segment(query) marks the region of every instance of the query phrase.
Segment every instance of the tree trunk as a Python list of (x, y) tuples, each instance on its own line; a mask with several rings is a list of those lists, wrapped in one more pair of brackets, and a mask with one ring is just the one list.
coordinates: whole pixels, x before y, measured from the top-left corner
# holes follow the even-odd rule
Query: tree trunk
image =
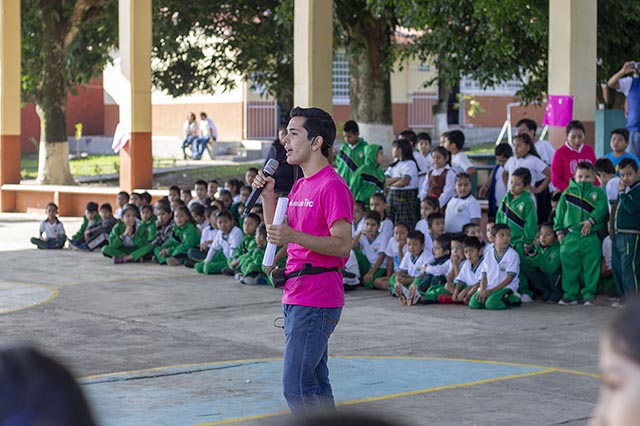
[(41, 132), (37, 184), (73, 185), (75, 181), (71, 175), (69, 166), (66, 122), (67, 80), (64, 72), (66, 56), (64, 41), (66, 33), (65, 25), (62, 18), (62, 12), (59, 1), (45, 1), (41, 2), (43, 9), (42, 15), (43, 35), (43, 77), (42, 90), (36, 101), (36, 110), (41, 121)]
[[(438, 77), (438, 102), (433, 106), (434, 128), (433, 138), (436, 139), (440, 137), (440, 135), (448, 130), (448, 101), (451, 91), (451, 89), (442, 78)], [(439, 75), (440, 75), (441, 71), (446, 65), (444, 61), (438, 60), (437, 66)]]
[(391, 105), (390, 73), (389, 69), (385, 64), (391, 51), (391, 37), (392, 31), (384, 21), (375, 19), (368, 10), (363, 10), (360, 15), (351, 25), (351, 39), (347, 51), (350, 73), (350, 86), (349, 93), (352, 118), (359, 123), (361, 136), (370, 143), (382, 145), (386, 156), (390, 156), (393, 135)]

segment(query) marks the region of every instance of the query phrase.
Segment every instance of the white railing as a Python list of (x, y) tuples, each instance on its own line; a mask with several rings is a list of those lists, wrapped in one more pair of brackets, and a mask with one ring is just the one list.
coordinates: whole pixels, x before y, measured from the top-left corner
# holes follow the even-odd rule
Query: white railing
[(277, 121), (277, 101), (247, 101), (245, 106), (244, 135), (244, 139), (276, 139), (278, 128)]
[(460, 92), (465, 95), (488, 96), (513, 96), (521, 87), (523, 83), (519, 80), (511, 80), (503, 82), (492, 87), (482, 88), (478, 81), (466, 78), (460, 80)]
[(411, 93), (411, 101), (408, 106), (407, 127), (412, 128), (416, 128), (433, 127), (434, 123), (433, 111), (433, 107), (437, 102), (437, 97), (434, 93), (417, 92)]

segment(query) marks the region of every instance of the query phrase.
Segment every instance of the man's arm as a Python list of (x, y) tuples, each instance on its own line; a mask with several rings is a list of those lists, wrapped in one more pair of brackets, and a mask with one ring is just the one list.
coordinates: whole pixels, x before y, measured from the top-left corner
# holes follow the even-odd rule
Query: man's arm
[[(293, 229), (287, 225), (267, 225), (269, 241), (277, 245), (285, 245), (289, 243), (294, 243), (320, 254), (343, 258), (347, 258), (350, 252), (352, 241), (352, 233), (351, 224), (345, 219), (339, 219), (333, 223), (330, 229), (330, 236), (324, 237), (307, 234)], [(267, 222), (266, 210), (263, 200), (263, 205), (265, 217), (265, 222)]]
[(620, 79), (626, 75), (633, 71), (633, 67), (634, 61), (627, 61), (623, 66), (623, 67), (608, 80), (607, 85), (609, 87), (618, 90), (620, 89)]

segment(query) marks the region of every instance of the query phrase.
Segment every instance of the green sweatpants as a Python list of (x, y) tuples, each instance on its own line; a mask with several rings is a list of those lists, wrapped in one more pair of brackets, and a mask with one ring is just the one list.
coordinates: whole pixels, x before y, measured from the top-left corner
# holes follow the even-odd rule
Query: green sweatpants
[[(169, 256), (165, 257), (160, 255), (161, 247), (156, 247), (153, 251), (155, 257), (157, 262), (160, 264), (166, 264), (167, 260)], [(184, 254), (179, 254), (181, 255), (173, 256), (177, 259), (183, 264), (186, 259), (187, 261), (187, 256)]]
[(421, 292), (425, 304), (431, 304), (438, 303), (437, 300), (438, 296), (442, 294), (452, 296), (452, 293), (446, 290), (445, 284), (436, 284), (431, 286), (423, 293)]
[[(358, 249), (354, 251), (358, 263), (361, 279), (371, 270), (371, 266), (370, 262), (366, 256)], [(379, 268), (374, 274), (372, 280), (366, 282), (362, 281), (363, 286), (367, 288), (374, 289), (374, 280), (381, 277), (385, 276), (387, 270)]]
[(200, 273), (209, 274), (221, 274), (223, 269), (228, 267), (227, 264), (227, 260), (222, 251), (220, 251), (208, 262), (199, 262), (195, 264), (195, 270)]
[(520, 306), (521, 302), (520, 298), (514, 295), (513, 290), (504, 287), (503, 289), (493, 292), (483, 303), (478, 300), (479, 291), (472, 296), (469, 302), (469, 308), (474, 309), (503, 310), (512, 307)]
[(640, 235), (617, 233), (613, 235), (612, 248), (612, 266), (614, 279), (617, 290), (621, 298), (627, 298), (637, 294), (640, 290)]
[(104, 256), (109, 257), (122, 257), (126, 255), (131, 255), (134, 260), (137, 261), (143, 257), (153, 252), (153, 247), (150, 243), (141, 247), (125, 247), (115, 248), (111, 246), (107, 245), (102, 247), (101, 250)]
[(527, 273), (535, 269), (534, 266), (524, 252), (524, 243), (521, 241), (512, 244), (513, 248), (515, 249), (519, 256), (520, 262), (520, 272), (518, 276), (519, 281), (519, 285), (518, 292), (521, 294), (526, 294), (532, 297), (534, 295), (530, 289), (527, 277)]
[[(390, 277), (390, 281), (389, 290), (390, 294), (394, 296), (395, 297), (394, 289), (396, 282), (396, 275), (395, 273)], [(414, 285), (419, 286), (422, 280), (422, 277), (419, 277), (414, 279), (411, 283), (407, 285), (402, 285), (406, 288), (409, 288), (413, 283)]]
[(596, 293), (601, 270), (601, 265), (602, 249), (600, 239), (597, 233), (593, 232), (585, 237), (582, 237), (579, 232), (569, 232), (565, 237), (561, 245), (560, 249), (562, 272), (562, 287), (564, 294), (563, 298), (572, 301), (577, 300), (580, 290), (580, 281), (584, 279), (584, 287), (581, 292), (583, 300), (594, 298)]

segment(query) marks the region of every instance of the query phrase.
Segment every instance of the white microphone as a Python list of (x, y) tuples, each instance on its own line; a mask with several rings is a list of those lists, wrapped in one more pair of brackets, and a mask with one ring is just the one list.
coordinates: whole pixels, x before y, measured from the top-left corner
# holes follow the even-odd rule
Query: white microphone
[[(283, 222), (286, 214), (286, 210), (288, 203), (288, 198), (284, 197), (280, 197), (278, 200), (274, 217), (273, 224), (276, 225), (281, 225)], [(263, 258), (263, 265), (268, 266), (273, 266), (277, 247), (274, 243), (268, 243), (266, 249), (265, 254)]]

